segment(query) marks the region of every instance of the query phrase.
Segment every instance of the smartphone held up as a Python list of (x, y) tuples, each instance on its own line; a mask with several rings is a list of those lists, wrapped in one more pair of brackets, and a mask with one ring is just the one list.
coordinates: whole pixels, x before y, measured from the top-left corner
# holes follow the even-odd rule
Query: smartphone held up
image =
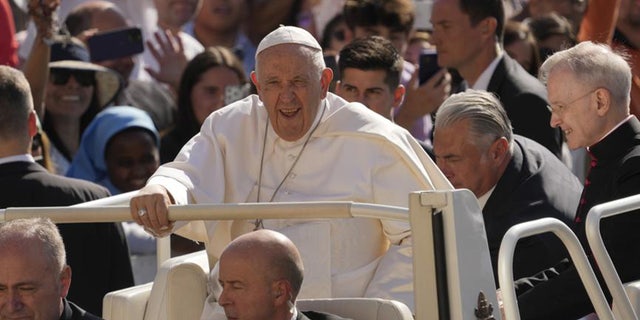
[(111, 31), (109, 31), (96, 33), (87, 40), (92, 62), (99, 62), (101, 61), (117, 59), (141, 53), (144, 51), (143, 36), (140, 28), (136, 27), (130, 27)]
[(435, 49), (427, 49), (422, 52), (419, 57), (419, 84), (421, 85), (428, 81), (432, 77), (442, 68), (438, 64), (437, 57), (438, 59), (437, 53)]

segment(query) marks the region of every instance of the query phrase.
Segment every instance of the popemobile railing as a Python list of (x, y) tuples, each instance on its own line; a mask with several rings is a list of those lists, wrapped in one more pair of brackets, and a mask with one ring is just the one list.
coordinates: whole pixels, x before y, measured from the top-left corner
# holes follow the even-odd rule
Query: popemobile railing
[[(415, 320), (428, 320), (500, 319), (499, 314), (492, 318), (493, 306), (498, 306), (482, 217), (477, 201), (469, 190), (448, 191), (423, 191), (409, 194), (409, 208), (346, 201), (270, 203), (200, 204), (173, 206), (169, 207), (169, 219), (173, 221), (212, 220), (297, 219), (366, 218), (408, 221), (412, 229), (413, 261), (414, 277)], [(38, 216), (47, 217), (57, 223), (115, 222), (132, 221), (128, 205), (129, 200), (135, 191), (70, 207), (8, 208), (0, 211), (0, 222), (15, 219)], [(437, 278), (435, 261), (433, 217), (441, 214), (441, 224), (445, 255), (439, 260), (446, 260), (445, 280)], [(158, 265), (169, 257), (169, 246), (167, 240), (158, 243)]]
[[(604, 295), (579, 241), (573, 232), (561, 221), (551, 218), (546, 218), (519, 224), (509, 229), (502, 240), (499, 255), (498, 266), (499, 278), (506, 319), (513, 320), (520, 319), (518, 309), (513, 280), (512, 264), (515, 245), (520, 238), (547, 232), (552, 232), (559, 237), (567, 248), (590, 298), (599, 319), (620, 319), (629, 320), (638, 319), (637, 315), (603, 242), (600, 226), (601, 219), (621, 214), (639, 214), (640, 204), (640, 195), (635, 195), (594, 206), (588, 213), (585, 223), (587, 240), (592, 253), (612, 298), (613, 312), (609, 307)], [(630, 287), (630, 290), (637, 289), (637, 287)]]
[(530, 236), (543, 233), (550, 232), (554, 233), (563, 243), (567, 249), (584, 285), (588, 295), (600, 320), (613, 320), (614, 316), (609, 308), (608, 304), (594, 273), (590, 266), (585, 253), (576, 236), (565, 223), (555, 218), (542, 218), (537, 220), (521, 223), (511, 227), (506, 233), (502, 240), (499, 252), (498, 261), (498, 275), (502, 296), (505, 318), (511, 320), (520, 320), (519, 312), (515, 290), (512, 265), (515, 248), (519, 239)]
[[(637, 212), (630, 212), (640, 209), (640, 195), (635, 195), (594, 206), (589, 212), (585, 222), (586, 234), (589, 245), (596, 261), (599, 269), (610, 292), (612, 297), (614, 314), (620, 319), (638, 319), (633, 307), (610, 257), (605, 247), (600, 230), (600, 223), (602, 219), (625, 213), (630, 214), (640, 214)], [(636, 243), (631, 245), (640, 245)]]

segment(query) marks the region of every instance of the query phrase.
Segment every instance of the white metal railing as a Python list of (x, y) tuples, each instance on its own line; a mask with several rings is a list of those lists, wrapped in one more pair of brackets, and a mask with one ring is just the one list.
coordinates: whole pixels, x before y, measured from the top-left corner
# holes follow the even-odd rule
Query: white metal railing
[[(638, 319), (611, 259), (605, 247), (600, 230), (600, 225), (601, 219), (635, 210), (640, 209), (640, 195), (635, 195), (594, 206), (588, 213), (585, 224), (587, 240), (597, 262), (598, 267), (611, 294), (617, 315), (624, 319)], [(639, 245), (637, 244), (628, 244), (631, 245)]]
[[(174, 221), (254, 219), (259, 218), (267, 219), (320, 218), (342, 218), (357, 217), (408, 221), (408, 208), (341, 201), (334, 202), (307, 202), (273, 203), (207, 204), (186, 205), (182, 206), (175, 205), (169, 207), (169, 219)], [(122, 222), (127, 221), (132, 221), (128, 204), (130, 198), (136, 193), (130, 192), (69, 207), (60, 207), (8, 208), (0, 211), (0, 222), (8, 220), (38, 216), (47, 217), (56, 223)], [(158, 238), (157, 245), (157, 267), (170, 258), (170, 237)]]
[(506, 233), (501, 243), (498, 260), (498, 272), (499, 282), (502, 294), (505, 318), (511, 320), (520, 320), (515, 291), (512, 266), (515, 248), (518, 240), (522, 238), (547, 232), (552, 232), (559, 238), (567, 248), (591, 301), (600, 320), (613, 320), (614, 318), (599, 284), (580, 243), (575, 234), (570, 230), (568, 226), (559, 220), (554, 218), (542, 218), (537, 220), (521, 223), (510, 228)]

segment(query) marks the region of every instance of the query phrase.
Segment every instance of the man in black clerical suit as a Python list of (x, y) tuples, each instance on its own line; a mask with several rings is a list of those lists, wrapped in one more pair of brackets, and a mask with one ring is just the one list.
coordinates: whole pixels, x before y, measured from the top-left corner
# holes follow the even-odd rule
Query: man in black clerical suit
[(432, 38), (438, 52), (438, 62), (440, 66), (456, 69), (465, 81), (467, 86), (472, 89), (484, 90), (495, 93), (500, 100), (513, 126), (513, 132), (534, 140), (546, 147), (560, 159), (562, 155), (562, 136), (559, 130), (548, 126), (550, 113), (546, 107), (548, 103), (543, 85), (506, 54), (502, 48), (505, 17), (503, 0), (434, 0), (431, 18), (433, 26)]
[[(541, 78), (546, 81), (550, 104), (552, 111), (551, 125), (563, 129), (570, 149), (587, 148), (592, 158), (590, 169), (576, 214), (574, 231), (585, 249), (602, 287), (606, 288), (596, 262), (590, 252), (586, 238), (584, 224), (589, 210), (595, 205), (640, 193), (640, 123), (637, 118), (629, 113), (631, 80), (631, 69), (625, 59), (605, 45), (583, 42), (574, 47), (556, 53), (546, 60), (541, 68)], [(593, 307), (574, 267), (570, 266), (557, 276), (530, 289), (517, 298), (522, 319), (576, 319), (594, 311)], [(600, 228), (604, 243), (622, 283), (640, 279), (640, 212), (633, 212), (603, 219)]]
[[(511, 123), (499, 100), (490, 92), (470, 89), (464, 92), (453, 95), (446, 100), (437, 112), (434, 136), (434, 150), (437, 165), (456, 188), (467, 188), (475, 194), (482, 210), (495, 280), (497, 285), (497, 260), (501, 242), (507, 230), (515, 224), (545, 217), (555, 217), (570, 224), (579, 201), (581, 185), (579, 181), (564, 164), (547, 149), (535, 141), (512, 133)], [(525, 238), (519, 241), (515, 251), (513, 267), (514, 276), (518, 278), (531, 275), (542, 269), (552, 266), (568, 255), (559, 241), (554, 235), (539, 235)]]
[(223, 288), (218, 300), (228, 318), (239, 319), (289, 320), (293, 318), (300, 320), (334, 320), (345, 319), (337, 316), (319, 312), (298, 310), (295, 305), (296, 298), (302, 285), (304, 268), (300, 254), (291, 240), (276, 231), (263, 229), (242, 235), (232, 241), (225, 249), (220, 257), (219, 264), (219, 284)]
[[(20, 71), (0, 66), (0, 124), (0, 208), (20, 207), (67, 206), (109, 196), (108, 190), (90, 182), (58, 176), (50, 173), (34, 161), (30, 154), (32, 137), (37, 133), (36, 119), (29, 85)], [(67, 262), (73, 269), (74, 284), (70, 289), (68, 297), (93, 314), (100, 315), (102, 311), (102, 300), (105, 293), (134, 285), (133, 278), (126, 239), (119, 223), (86, 223), (82, 224), (63, 224), (59, 226), (67, 251)]]

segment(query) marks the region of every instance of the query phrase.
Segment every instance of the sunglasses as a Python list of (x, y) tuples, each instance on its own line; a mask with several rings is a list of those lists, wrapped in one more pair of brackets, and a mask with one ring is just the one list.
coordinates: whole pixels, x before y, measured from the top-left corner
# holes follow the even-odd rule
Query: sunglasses
[(53, 84), (58, 85), (65, 85), (69, 80), (70, 76), (73, 76), (76, 82), (85, 87), (95, 85), (95, 71), (83, 70), (61, 69), (51, 69), (50, 72), (50, 79)]

